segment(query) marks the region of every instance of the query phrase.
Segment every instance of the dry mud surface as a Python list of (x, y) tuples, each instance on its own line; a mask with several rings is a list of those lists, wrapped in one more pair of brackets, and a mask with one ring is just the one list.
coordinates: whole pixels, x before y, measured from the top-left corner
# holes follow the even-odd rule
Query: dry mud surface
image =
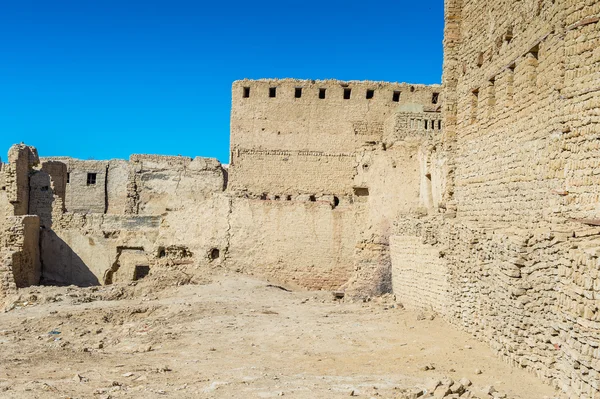
[(158, 288), (147, 285), (86, 288), (62, 287), (35, 287), (24, 290), (0, 316), (0, 398), (264, 398), (284, 396), (291, 398), (344, 398), (353, 396), (369, 398), (397, 398), (429, 396), (433, 380), (469, 378), (473, 384), (469, 389), (479, 397), (493, 398), (477, 392), (490, 384), (497, 390), (496, 397), (532, 399), (557, 396), (555, 391), (524, 371), (506, 365), (484, 345), (433, 317), (404, 310), (390, 298), (363, 303), (340, 302), (327, 292), (289, 292), (262, 281), (237, 275), (222, 275), (197, 284)]

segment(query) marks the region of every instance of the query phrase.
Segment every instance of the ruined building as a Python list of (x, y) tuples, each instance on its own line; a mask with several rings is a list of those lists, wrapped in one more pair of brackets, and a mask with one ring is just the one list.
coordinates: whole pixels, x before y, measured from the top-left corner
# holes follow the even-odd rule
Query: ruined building
[(141, 155), (132, 155), (129, 160), (83, 161), (66, 158), (39, 158), (35, 149), (21, 144), (12, 147), (0, 173), (0, 299), (25, 286), (39, 284), (73, 284), (85, 286), (135, 280), (152, 273), (154, 268), (220, 267), (303, 288), (344, 290), (348, 296), (362, 297), (391, 292), (408, 308), (433, 310), (449, 322), (484, 341), (509, 362), (530, 371), (574, 397), (593, 397), (600, 393), (600, 168), (600, 1), (541, 0), (516, 1), (446, 0), (443, 86), (366, 82), (280, 80), (238, 81), (233, 83), (231, 121), (231, 164), (228, 168), (211, 159)]

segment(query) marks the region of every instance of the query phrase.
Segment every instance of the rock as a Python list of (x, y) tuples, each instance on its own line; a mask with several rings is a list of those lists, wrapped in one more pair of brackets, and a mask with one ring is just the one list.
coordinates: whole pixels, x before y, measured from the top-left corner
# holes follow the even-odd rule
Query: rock
[(462, 377), (459, 381), (464, 387), (468, 387), (472, 385), (472, 383), (469, 379)]
[(406, 399), (416, 399), (422, 397), (425, 393), (423, 389), (419, 388), (412, 388), (407, 391), (405, 395)]
[(491, 395), (495, 392), (497, 392), (495, 388), (492, 386), (487, 386), (483, 388), (481, 392), (487, 395)]
[(464, 387), (461, 383), (457, 382), (454, 382), (450, 387), (451, 392), (454, 394), (459, 394), (459, 395), (465, 392), (465, 388)]
[(448, 395), (452, 394), (451, 389), (450, 391), (449, 386), (443, 385), (441, 385), (437, 387), (433, 393), (433, 397), (436, 398), (443, 398), (447, 396)]
[(475, 374), (479, 375), (483, 373), (482, 372), (480, 369), (476, 369), (475, 372)]
[(440, 380), (431, 380), (430, 382), (426, 384), (425, 388), (427, 392), (434, 392), (436, 388), (442, 384)]
[(429, 363), (429, 364), (424, 365), (421, 367), (420, 368), (421, 371), (426, 371), (435, 370), (435, 366), (433, 364)]

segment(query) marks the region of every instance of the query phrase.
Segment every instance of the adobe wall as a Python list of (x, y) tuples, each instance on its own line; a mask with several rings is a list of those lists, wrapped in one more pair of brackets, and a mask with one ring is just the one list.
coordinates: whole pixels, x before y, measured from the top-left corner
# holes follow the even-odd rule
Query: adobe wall
[[(446, 1), (446, 21), (444, 83), (444, 140), (435, 144), (445, 182), (441, 187), (441, 215), (400, 222), (392, 241), (393, 282), (395, 295), (410, 307), (434, 309), (448, 320), (485, 341), (515, 366), (525, 368), (574, 397), (593, 397), (600, 393), (600, 352), (597, 345), (600, 332), (598, 266), (598, 186), (596, 176), (600, 127), (597, 110), (600, 104), (598, 48), (600, 4), (593, 2), (528, 2), (506, 1), (496, 3), (469, 1)], [(420, 296), (413, 295), (415, 287), (421, 287)]]
[[(231, 138), (231, 190), (248, 192), (257, 195), (268, 193), (280, 195), (297, 194), (321, 194), (344, 195), (352, 194), (352, 182), (355, 172), (355, 156), (364, 145), (382, 141), (386, 122), (400, 105), (412, 103), (420, 104), (432, 110), (436, 109), (441, 102), (440, 87), (363, 81), (344, 82), (335, 80), (317, 81), (284, 79), (280, 80), (235, 81), (232, 88)], [(433, 93), (440, 94), (433, 105)], [(344, 90), (350, 91), (348, 99), (344, 97)], [(271, 89), (275, 89), (275, 97), (270, 97)], [(325, 90), (324, 99), (318, 96)], [(367, 99), (368, 90), (373, 95)], [(394, 102), (394, 91), (398, 97)]]
[[(224, 171), (218, 161), (212, 159), (139, 155), (132, 155), (131, 160), (87, 161), (54, 158), (43, 161), (41, 169), (32, 173), (31, 186), (36, 212), (45, 220), (41, 234), (43, 277), (45, 284), (74, 284), (85, 286), (110, 283), (132, 278), (135, 267), (133, 259), (137, 259), (149, 268), (164, 258), (184, 256), (191, 263), (204, 264), (216, 261), (207, 255), (214, 249), (225, 251), (227, 247), (229, 200), (223, 194), (225, 179)], [(87, 177), (88, 173), (96, 173), (96, 185), (88, 184), (72, 176)], [(66, 207), (62, 205), (60, 184), (54, 182), (66, 181), (65, 197)], [(51, 173), (44, 172), (52, 165)], [(78, 211), (72, 211), (74, 205)], [(100, 184), (102, 190), (96, 188)], [(62, 163), (62, 169), (57, 166)]]
[(337, 289), (351, 277), (353, 270), (353, 256), (356, 240), (356, 217), (352, 204), (345, 198), (334, 208), (332, 196), (319, 198), (313, 202), (306, 196), (290, 200), (270, 198), (265, 200), (236, 198), (232, 200), (228, 257), (228, 263), (231, 267), (244, 273), (262, 276), (274, 281), (311, 289)]

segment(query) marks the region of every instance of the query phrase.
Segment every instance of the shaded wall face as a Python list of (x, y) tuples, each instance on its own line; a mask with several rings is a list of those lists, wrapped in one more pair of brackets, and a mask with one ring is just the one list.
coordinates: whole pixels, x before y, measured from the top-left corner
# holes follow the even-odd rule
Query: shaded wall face
[(145, 250), (151, 254), (158, 234), (159, 219), (148, 217), (107, 216), (101, 217), (88, 217), (84, 220), (74, 220), (71, 226), (67, 224), (54, 230), (46, 229), (41, 231), (41, 256), (43, 264), (43, 281), (47, 284), (89, 286), (104, 284), (106, 275), (117, 261), (120, 251), (124, 248), (132, 248)]

